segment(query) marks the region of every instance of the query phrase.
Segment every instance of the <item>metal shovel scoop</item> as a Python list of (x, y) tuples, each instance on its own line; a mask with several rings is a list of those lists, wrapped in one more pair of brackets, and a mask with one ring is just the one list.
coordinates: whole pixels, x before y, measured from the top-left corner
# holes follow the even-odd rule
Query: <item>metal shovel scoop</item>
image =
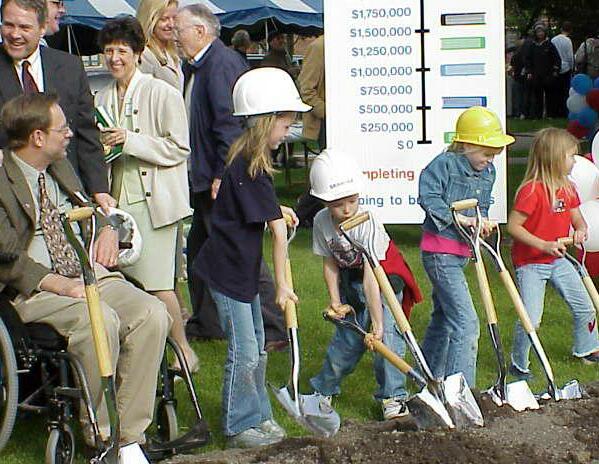
[[(148, 463), (138, 443), (130, 443), (119, 450), (120, 432), (120, 422), (117, 408), (115, 374), (113, 369), (103, 316), (100, 304), (100, 298), (93, 266), (93, 239), (96, 227), (95, 210), (91, 207), (84, 207), (74, 209), (60, 216), (68, 240), (74, 248), (81, 265), (92, 333), (101, 379), (101, 386), (105, 399), (108, 412), (110, 427), (110, 440), (90, 462), (97, 464), (144, 464)], [(72, 230), (70, 223), (90, 219), (91, 238), (89, 252), (85, 249)], [(96, 443), (102, 443), (100, 437), (96, 436)]]
[[(444, 380), (435, 378), (418, 344), (408, 320), (404, 313), (400, 303), (384, 270), (376, 258), (360, 243), (353, 238), (348, 232), (353, 228), (370, 220), (369, 212), (365, 211), (339, 224), (339, 230), (350, 243), (365, 256), (372, 269), (378, 284), (390, 310), (405, 341), (424, 375), (429, 392), (436, 396), (444, 405), (451, 415), (456, 426), (462, 428), (474, 425), (483, 426), (484, 422), (482, 413), (472, 394), (462, 373), (456, 373), (449, 376)], [(453, 390), (447, 391), (446, 386), (447, 382), (454, 386)]]
[(480, 243), (486, 250), (492, 258), (497, 268), (501, 280), (508, 292), (521, 323), (540, 362), (548, 383), (548, 392), (537, 396), (542, 399), (553, 399), (557, 401), (564, 399), (578, 399), (583, 397), (583, 390), (577, 380), (571, 380), (561, 389), (556, 385), (553, 370), (530, 318), (515, 284), (509, 272), (506, 267), (501, 255), (500, 244), (501, 240), (500, 229), (496, 227), (492, 236), (496, 237), (493, 245), (486, 240), (481, 240)]
[[(507, 404), (517, 411), (523, 411), (527, 409), (538, 409), (539, 405), (526, 381), (522, 380), (507, 384), (506, 380), (507, 372), (504, 352), (499, 332), (498, 321), (487, 275), (481, 253), (481, 236), (483, 221), (477, 199), (468, 199), (452, 203), (451, 208), (454, 223), (459, 232), (469, 244), (472, 251), (479, 288), (487, 320), (487, 325), (497, 362), (498, 375), (495, 384), (485, 392), (499, 406)], [(475, 209), (477, 221), (477, 226), (468, 230), (458, 221), (458, 213), (467, 209)]]
[(427, 382), (420, 373), (409, 365), (399, 356), (391, 350), (381, 341), (377, 340), (364, 330), (357, 321), (355, 310), (350, 305), (344, 305), (346, 315), (342, 318), (338, 313), (332, 310), (325, 311), (323, 315), (324, 319), (342, 327), (349, 328), (364, 337), (364, 343), (371, 349), (380, 354), (403, 373), (413, 379), (422, 390), (407, 401), (409, 409), (419, 429), (427, 429), (439, 427), (455, 428), (454, 423), (447, 410), (439, 398), (427, 389)]
[[(269, 383), (275, 397), (288, 413), (297, 423), (318, 435), (329, 437), (336, 434), (340, 426), (340, 418), (336, 411), (327, 404), (323, 402), (315, 395), (300, 395), (299, 387), (300, 356), (297, 315), (295, 303), (291, 300), (287, 300), (284, 311), (290, 351), (290, 358), (291, 370), (288, 384), (278, 388)], [(286, 278), (288, 286), (293, 290), (293, 284), (290, 261), (287, 255), (286, 264)], [(296, 230), (290, 217), (285, 217), (286, 222), (291, 228), (291, 233), (288, 238), (288, 244), (294, 239)]]

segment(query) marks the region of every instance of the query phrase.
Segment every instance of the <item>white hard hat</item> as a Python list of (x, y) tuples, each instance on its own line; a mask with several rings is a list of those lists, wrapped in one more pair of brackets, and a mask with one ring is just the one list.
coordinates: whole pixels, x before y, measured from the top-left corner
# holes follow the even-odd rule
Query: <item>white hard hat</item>
[(128, 213), (120, 209), (114, 208), (109, 208), (109, 214), (107, 218), (110, 223), (118, 227), (119, 248), (118, 265), (120, 267), (130, 266), (136, 263), (141, 255), (143, 244), (141, 234), (133, 217)]
[(233, 93), (234, 116), (254, 116), (285, 112), (305, 112), (310, 111), (312, 107), (304, 103), (301, 99), (292, 77), (284, 70), (272, 67), (263, 67), (249, 70), (240, 76), (234, 86)]
[(349, 155), (333, 149), (325, 149), (314, 160), (310, 172), (311, 195), (324, 201), (329, 202), (360, 193), (362, 186), (361, 171)]

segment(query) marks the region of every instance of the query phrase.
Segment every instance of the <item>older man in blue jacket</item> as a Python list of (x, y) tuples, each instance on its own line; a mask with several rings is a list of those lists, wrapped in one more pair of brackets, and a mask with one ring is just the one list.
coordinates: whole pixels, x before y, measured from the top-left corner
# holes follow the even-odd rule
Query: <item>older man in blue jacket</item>
[[(205, 5), (193, 4), (180, 9), (176, 17), (175, 32), (176, 43), (182, 55), (187, 58), (186, 71), (185, 99), (189, 120), (191, 151), (191, 168), (190, 172), (191, 200), (194, 213), (187, 243), (188, 275), (188, 285), (194, 314), (187, 323), (186, 331), (189, 338), (222, 338), (223, 334), (218, 321), (218, 316), (203, 282), (191, 272), (191, 263), (209, 234), (211, 207), (217, 196), (229, 147), (242, 131), (241, 120), (232, 116), (232, 88), (239, 75), (248, 69), (248, 65), (239, 54), (225, 46), (219, 38), (220, 24), (216, 17)], [(265, 315), (266, 340), (284, 339), (285, 335), (280, 314)], [(262, 300), (266, 303), (274, 297), (263, 294), (264, 290), (272, 287), (272, 279), (267, 268), (263, 265), (260, 278)]]

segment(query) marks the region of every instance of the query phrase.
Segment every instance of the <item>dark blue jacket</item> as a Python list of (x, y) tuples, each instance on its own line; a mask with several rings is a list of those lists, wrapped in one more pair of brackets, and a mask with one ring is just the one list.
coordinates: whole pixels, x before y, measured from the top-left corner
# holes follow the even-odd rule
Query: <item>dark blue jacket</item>
[(195, 74), (190, 103), (190, 116), (191, 172), (190, 176), (192, 192), (196, 193), (209, 190), (214, 178), (222, 178), (225, 162), (230, 145), (242, 132), (241, 118), (233, 117), (232, 90), (237, 78), (249, 67), (237, 52), (226, 47), (220, 39), (215, 39), (203, 57), (198, 62), (190, 64), (191, 72)]

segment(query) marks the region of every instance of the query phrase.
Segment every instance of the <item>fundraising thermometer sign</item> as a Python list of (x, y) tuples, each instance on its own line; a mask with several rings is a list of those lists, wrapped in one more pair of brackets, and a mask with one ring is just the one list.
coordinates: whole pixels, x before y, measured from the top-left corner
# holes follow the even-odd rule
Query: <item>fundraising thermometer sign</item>
[[(421, 223), (424, 215), (417, 203), (419, 174), (424, 167), (452, 141), (457, 118), (464, 109), (477, 105), (485, 106), (497, 113), (501, 121), (505, 121), (504, 11), (503, 0), (454, 0), (450, 2), (435, 0), (325, 0), (325, 50), (327, 121), (327, 145), (345, 152), (354, 157), (363, 170), (365, 189), (360, 202), (375, 212), (385, 223)], [(497, 173), (490, 218), (506, 221), (506, 162), (505, 152), (494, 159)]]

